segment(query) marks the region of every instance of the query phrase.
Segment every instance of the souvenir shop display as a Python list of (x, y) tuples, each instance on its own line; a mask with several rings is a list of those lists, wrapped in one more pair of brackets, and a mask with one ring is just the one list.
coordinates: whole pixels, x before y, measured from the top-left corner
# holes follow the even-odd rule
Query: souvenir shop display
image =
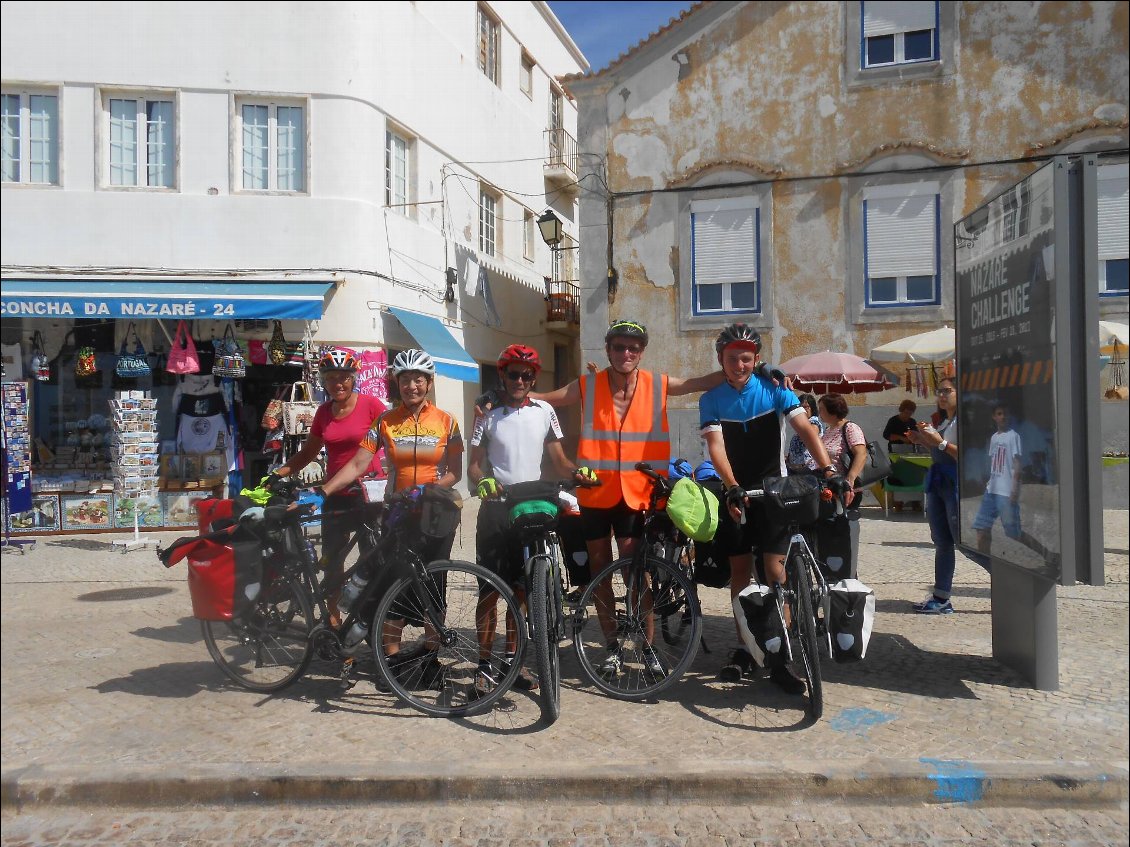
[(119, 502), (129, 500), (130, 523), (132, 528), (134, 507), (139, 500), (149, 504), (157, 500), (160, 466), (160, 452), (157, 428), (157, 401), (146, 391), (129, 390), (116, 392), (111, 404), (112, 421), (111, 452), (115, 495)]
[(52, 532), (60, 529), (60, 517), (59, 494), (33, 494), (31, 510), (8, 515), (9, 531), (13, 533), (30, 532)]
[[(2, 448), (4, 479), (4, 503), (6, 515), (16, 515), (34, 510), (31, 470), (31, 451), (32, 443), (28, 421), (27, 384), (23, 382), (5, 382), (0, 389), (0, 420), (2, 432)], [(10, 528), (6, 520), (4, 527), (5, 535), (4, 546), (18, 548), (22, 553), (24, 544), (10, 539)]]
[(176, 330), (171, 345), (171, 350), (168, 356), (165, 369), (169, 372), (175, 374), (194, 374), (200, 372), (200, 364), (195, 345), (186, 324), (183, 320), (178, 322)]
[(90, 494), (61, 494), (62, 530), (88, 530), (113, 528), (112, 521), (112, 494)]

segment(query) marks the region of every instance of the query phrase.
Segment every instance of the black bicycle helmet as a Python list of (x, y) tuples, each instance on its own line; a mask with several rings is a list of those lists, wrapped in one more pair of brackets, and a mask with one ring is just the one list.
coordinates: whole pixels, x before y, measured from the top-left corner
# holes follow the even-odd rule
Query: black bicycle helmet
[(636, 321), (628, 320), (618, 320), (611, 323), (606, 333), (605, 339), (606, 345), (613, 337), (625, 337), (638, 338), (644, 346), (647, 346), (649, 338), (647, 329), (644, 325)]
[(759, 353), (762, 345), (760, 335), (745, 323), (736, 323), (724, 327), (718, 336), (715, 345), (717, 354), (721, 355), (725, 348), (733, 344), (740, 344)]

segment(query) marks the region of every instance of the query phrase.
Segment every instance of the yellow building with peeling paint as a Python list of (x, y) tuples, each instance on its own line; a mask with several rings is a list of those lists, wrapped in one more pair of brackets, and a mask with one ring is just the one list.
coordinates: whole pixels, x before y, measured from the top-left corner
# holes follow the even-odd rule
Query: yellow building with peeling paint
[[(1128, 4), (1120, 2), (702, 2), (598, 73), (562, 80), (578, 102), (581, 161), (581, 360), (606, 364), (602, 335), (610, 319), (632, 317), (648, 325), (652, 339), (643, 367), (686, 377), (714, 369), (714, 336), (727, 322), (747, 322), (762, 332), (765, 359), (775, 362), (828, 348), (862, 355), (887, 342), (954, 321), (953, 223), (1057, 153), (1110, 151), (1103, 161), (1117, 208), (1125, 209), (1128, 114)], [(1126, 321), (1125, 239), (1107, 246), (1109, 274), (1100, 279), (1103, 318)], [(876, 434), (906, 392), (900, 389), (852, 398), (854, 418)], [(672, 399), (673, 450), (698, 456), (696, 397)]]

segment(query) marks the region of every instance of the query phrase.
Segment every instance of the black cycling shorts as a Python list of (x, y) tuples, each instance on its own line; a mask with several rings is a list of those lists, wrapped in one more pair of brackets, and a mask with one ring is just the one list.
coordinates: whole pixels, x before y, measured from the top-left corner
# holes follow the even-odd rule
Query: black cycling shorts
[(510, 528), (509, 513), (510, 507), (505, 503), (494, 500), (483, 500), (479, 509), (476, 531), (476, 559), (479, 564), (500, 577), (509, 585), (520, 588), (524, 586), (523, 579), (524, 558), (522, 546), (517, 536)]
[(745, 513), (746, 521), (744, 525), (740, 525), (733, 520), (724, 502), (720, 506), (720, 514), (719, 527), (714, 542), (728, 557), (749, 554), (755, 547), (762, 554), (785, 554), (788, 549), (790, 537), (787, 525), (776, 525), (768, 519), (765, 505), (757, 499), (751, 499), (747, 504)]
[(618, 538), (640, 538), (643, 533), (643, 516), (641, 511), (632, 509), (621, 499), (615, 506), (608, 508), (597, 508), (581, 506), (581, 522), (583, 535), (586, 542), (607, 539), (610, 534)]

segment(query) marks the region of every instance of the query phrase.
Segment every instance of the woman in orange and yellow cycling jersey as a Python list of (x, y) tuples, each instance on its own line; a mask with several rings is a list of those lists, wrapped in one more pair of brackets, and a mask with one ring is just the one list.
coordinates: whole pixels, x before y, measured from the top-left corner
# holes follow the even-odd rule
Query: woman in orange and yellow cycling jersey
[[(456, 418), (432, 405), (427, 399), (435, 374), (434, 360), (423, 350), (409, 349), (397, 355), (391, 367), (403, 404), (381, 415), (369, 429), (353, 458), (323, 486), (324, 494), (329, 495), (350, 485), (359, 478), (382, 446), (389, 464), (388, 473), (391, 490), (398, 491), (425, 484), (453, 487), (461, 478), (463, 442)], [(425, 562), (449, 558), (455, 531), (441, 539), (425, 538), (418, 552)]]

